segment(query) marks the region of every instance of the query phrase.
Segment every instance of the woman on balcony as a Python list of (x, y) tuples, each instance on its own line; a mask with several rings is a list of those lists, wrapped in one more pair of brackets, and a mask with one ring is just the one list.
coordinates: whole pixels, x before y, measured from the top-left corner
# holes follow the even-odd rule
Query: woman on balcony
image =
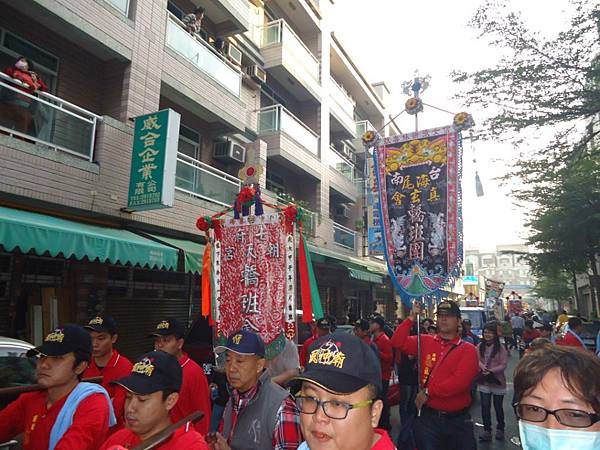
[[(6, 88), (2, 90), (0, 97), (0, 125), (24, 133), (29, 133), (32, 122), (35, 104), (32, 98), (24, 95), (21, 95), (12, 90)], [(41, 78), (34, 72), (32, 63), (26, 57), (19, 57), (12, 66), (5, 69), (4, 73), (15, 80), (14, 86), (18, 89), (29, 94), (33, 94), (39, 91), (47, 91), (47, 87)]]

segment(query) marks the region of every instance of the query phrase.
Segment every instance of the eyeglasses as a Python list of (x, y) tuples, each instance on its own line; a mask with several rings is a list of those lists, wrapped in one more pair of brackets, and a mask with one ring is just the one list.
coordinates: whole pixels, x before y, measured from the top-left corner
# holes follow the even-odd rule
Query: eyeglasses
[(323, 410), (326, 416), (332, 419), (336, 419), (340, 420), (346, 418), (349, 410), (353, 409), (366, 407), (372, 404), (374, 400), (368, 400), (352, 404), (336, 400), (322, 401), (316, 398), (308, 396), (296, 396), (296, 403), (301, 413), (308, 414), (315, 414), (320, 406)]
[(579, 410), (573, 409), (564, 409), (550, 410), (537, 406), (528, 404), (514, 403), (515, 411), (519, 419), (525, 420), (531, 422), (544, 422), (549, 414), (554, 416), (559, 423), (565, 426), (576, 428), (585, 428), (589, 427), (595, 423), (600, 421), (600, 415), (594, 414)]

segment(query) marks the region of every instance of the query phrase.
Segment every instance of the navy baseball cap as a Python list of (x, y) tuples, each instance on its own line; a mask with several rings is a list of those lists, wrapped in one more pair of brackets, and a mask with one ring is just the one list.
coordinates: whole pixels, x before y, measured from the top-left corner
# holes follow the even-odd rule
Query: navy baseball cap
[(383, 317), (381, 316), (375, 316), (375, 315), (370, 318), (370, 322), (375, 323), (377, 323), (380, 327), (383, 330), (385, 326), (385, 321)]
[(335, 318), (332, 316), (326, 316), (317, 320), (316, 325), (317, 328), (326, 329), (334, 329), (336, 324)]
[(228, 339), (226, 345), (215, 347), (215, 352), (220, 353), (226, 351), (232, 351), (244, 355), (256, 355), (262, 358), (265, 356), (265, 346), (261, 337), (257, 334), (251, 331), (242, 329), (231, 335)]
[(150, 337), (163, 336), (174, 335), (178, 338), (181, 338), (185, 336), (185, 328), (182, 323), (178, 320), (174, 318), (170, 318), (161, 321), (157, 324), (155, 329), (150, 335)]
[(147, 395), (158, 391), (169, 390), (180, 391), (182, 382), (182, 369), (176, 357), (168, 353), (161, 351), (151, 351), (141, 356), (133, 366), (129, 376), (110, 382), (122, 386), (129, 391), (141, 395)]
[(87, 355), (87, 359), (91, 359), (92, 347), (92, 342), (90, 334), (80, 326), (75, 324), (67, 324), (57, 328), (47, 335), (42, 345), (28, 351), (26, 356), (34, 356), (38, 355), (55, 357), (64, 355), (68, 353), (78, 351)]
[(459, 318), (461, 317), (461, 312), (459, 306), (453, 301), (442, 301), (438, 306), (436, 310), (436, 315), (448, 315), (455, 316)]
[(308, 349), (308, 361), (302, 374), (292, 379), (292, 387), (298, 387), (298, 381), (310, 382), (331, 393), (341, 395), (353, 393), (368, 385), (374, 385), (379, 393), (382, 388), (382, 378), (380, 364), (375, 352), (362, 339), (347, 333), (337, 332), (319, 339)]
[(361, 329), (363, 331), (368, 331), (369, 329), (369, 321), (368, 321), (365, 319), (358, 319), (360, 320), (356, 320), (353, 327)]
[(116, 334), (116, 322), (112, 317), (104, 315), (98, 315), (89, 320), (88, 325), (84, 325), (84, 328), (91, 331), (102, 332), (107, 332), (112, 334)]

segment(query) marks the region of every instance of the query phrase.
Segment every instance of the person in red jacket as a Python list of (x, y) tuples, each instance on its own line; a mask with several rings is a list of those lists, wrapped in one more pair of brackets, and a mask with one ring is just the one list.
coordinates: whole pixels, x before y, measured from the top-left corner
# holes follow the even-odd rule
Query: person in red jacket
[(385, 322), (382, 316), (373, 316), (370, 320), (370, 332), (372, 336), (372, 342), (377, 346), (379, 359), (381, 368), (382, 382), (381, 398), (384, 404), (379, 424), (379, 428), (391, 430), (390, 419), (390, 408), (388, 398), (389, 383), (391, 376), (391, 370), (393, 358), (393, 354), (391, 342), (384, 331)]
[(118, 338), (116, 323), (112, 317), (104, 315), (97, 315), (88, 322), (84, 327), (89, 332), (92, 339), (92, 357), (88, 367), (83, 374), (83, 378), (89, 378), (101, 376), (103, 377), (101, 384), (107, 391), (112, 401), (114, 412), (117, 420), (117, 424), (113, 432), (123, 427), (124, 423), (124, 407), (126, 391), (118, 385), (110, 383), (117, 379), (125, 377), (130, 373), (132, 366), (131, 362), (113, 347)]
[(335, 318), (331, 316), (327, 316), (319, 319), (316, 322), (315, 334), (308, 338), (304, 343), (299, 355), (300, 365), (301, 367), (305, 367), (307, 360), (308, 351), (311, 345), (318, 339), (331, 333), (335, 330)]
[(420, 390), (416, 396), (415, 405), (420, 412), (414, 423), (414, 433), (418, 450), (476, 450), (473, 425), (469, 412), (471, 401), (471, 387), (479, 369), (477, 350), (472, 344), (462, 341), (458, 333), (461, 317), (460, 307), (453, 301), (445, 301), (440, 303), (437, 309), (437, 335), (408, 336), (420, 312), (420, 305), (415, 302), (409, 317), (398, 326), (392, 338), (392, 346), (402, 352), (416, 357), (419, 337), (421, 342), (421, 372), (419, 376)]
[[(171, 425), (170, 413), (181, 398), (179, 393), (182, 387), (182, 370), (180, 364), (174, 356), (161, 351), (153, 351), (141, 356), (133, 367), (130, 374), (126, 377), (112, 382), (123, 387), (128, 392), (125, 406), (126, 428), (114, 433), (102, 446), (100, 450), (129, 449), (162, 432)], [(158, 446), (151, 448), (166, 450), (184, 449), (189, 450), (209, 450), (202, 435), (194, 430), (189, 422), (174, 431), (170, 438)]]
[(318, 340), (312, 348), (306, 370), (293, 380), (293, 392), (300, 389), (295, 398), (300, 414), (300, 423), (303, 436), (305, 440), (297, 449), (324, 450), (340, 449), (357, 450), (394, 450), (395, 447), (387, 431), (376, 428), (384, 405), (379, 396), (381, 389), (381, 369), (376, 356), (369, 345), (356, 336), (345, 333), (333, 333)]
[(577, 317), (572, 317), (568, 319), (568, 330), (560, 341), (556, 341), (558, 345), (579, 347), (585, 349), (587, 348), (582, 339), (581, 334), (584, 328), (583, 323), (581, 319)]
[[(31, 126), (32, 120), (32, 114), (31, 105), (34, 100), (26, 95), (20, 95), (13, 90), (4, 89), (4, 99), (0, 107), (0, 116), (2, 125), (24, 133), (28, 132)], [(5, 69), (4, 73), (17, 81), (14, 87), (19, 90), (29, 94), (33, 94), (38, 91), (47, 91), (47, 87), (39, 75), (34, 72), (32, 63), (26, 57), (19, 57), (12, 66)]]
[(96, 384), (80, 382), (81, 376), (87, 367), (91, 354), (91, 338), (83, 328), (73, 324), (68, 324), (54, 330), (47, 335), (42, 345), (28, 352), (28, 356), (38, 355), (36, 381), (44, 389), (23, 394), (0, 412), (0, 442), (8, 441), (23, 432), (23, 450), (29, 450), (97, 450), (105, 439), (108, 433), (109, 425), (114, 425), (115, 421), (108, 395), (102, 387)]
[(210, 391), (207, 378), (202, 368), (195, 362), (182, 350), (184, 343), (185, 328), (177, 319), (171, 318), (159, 322), (151, 335), (154, 339), (155, 350), (161, 350), (171, 354), (177, 358), (183, 371), (183, 380), (181, 388), (179, 401), (171, 411), (171, 418), (174, 423), (196, 411), (201, 411), (205, 416), (195, 424), (195, 429), (203, 435), (209, 432), (211, 413)]

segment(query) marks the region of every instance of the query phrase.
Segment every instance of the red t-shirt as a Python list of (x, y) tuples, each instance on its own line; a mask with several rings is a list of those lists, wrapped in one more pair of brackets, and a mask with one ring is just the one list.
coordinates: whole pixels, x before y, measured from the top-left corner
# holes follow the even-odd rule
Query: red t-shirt
[(393, 356), (392, 345), (390, 339), (382, 332), (377, 338), (373, 337), (373, 342), (377, 345), (382, 374), (382, 380), (389, 381), (391, 377), (391, 369)]
[(370, 450), (396, 450), (396, 446), (392, 441), (389, 435), (385, 430), (381, 429), (375, 429), (375, 433), (380, 434), (380, 438)]
[(101, 376), (103, 377), (101, 385), (106, 389), (112, 401), (114, 412), (118, 423), (110, 430), (113, 432), (124, 427), (124, 407), (126, 395), (126, 390), (121, 386), (110, 383), (113, 381), (128, 376), (131, 372), (132, 364), (127, 358), (121, 355), (114, 349), (112, 355), (105, 367), (101, 369), (97, 366), (93, 357), (88, 367), (84, 373), (82, 378), (89, 378)]
[(571, 332), (567, 332), (564, 336), (560, 341), (556, 340), (558, 345), (569, 346), (584, 348), (584, 347), (580, 341)]
[[(169, 439), (154, 449), (169, 450), (208, 450), (209, 448), (202, 435), (194, 430), (189, 423), (175, 430), (170, 439)], [(124, 448), (128, 449), (137, 445), (141, 442), (140, 438), (129, 429), (123, 429), (112, 435), (100, 448), (100, 450), (110, 450), (120, 448)]]
[[(46, 390), (21, 394), (18, 399), (13, 402), (0, 412), (0, 442), (8, 441), (23, 432), (23, 450), (43, 450), (48, 449), (51, 430), (68, 395), (56, 402), (47, 410), (46, 406), (47, 396)], [(55, 446), (55, 450), (97, 450), (108, 435), (109, 415), (109, 407), (104, 394), (97, 393), (89, 396), (81, 401), (74, 415), (72, 424)]]
[(196, 430), (204, 436), (209, 430), (211, 414), (211, 404), (209, 387), (207, 378), (202, 368), (184, 353), (182, 357), (179, 361), (183, 371), (183, 378), (178, 401), (171, 411), (171, 420), (174, 423), (184, 418), (195, 411), (202, 411), (204, 415), (194, 426)]
[(522, 337), (524, 342), (528, 344), (535, 339), (541, 337), (541, 333), (538, 330), (534, 329), (530, 331), (531, 330), (524, 329)]
[[(479, 370), (479, 361), (476, 348), (472, 344), (462, 341), (458, 336), (452, 341), (446, 342), (439, 336), (421, 335), (421, 386), (429, 378), (428, 386), (429, 398), (425, 405), (436, 410), (451, 412), (456, 412), (467, 408), (471, 402), (471, 385)], [(409, 317), (398, 326), (391, 340), (392, 346), (409, 355), (417, 356), (417, 336), (409, 336), (413, 322)], [(455, 346), (456, 346), (447, 357), (445, 355)]]

